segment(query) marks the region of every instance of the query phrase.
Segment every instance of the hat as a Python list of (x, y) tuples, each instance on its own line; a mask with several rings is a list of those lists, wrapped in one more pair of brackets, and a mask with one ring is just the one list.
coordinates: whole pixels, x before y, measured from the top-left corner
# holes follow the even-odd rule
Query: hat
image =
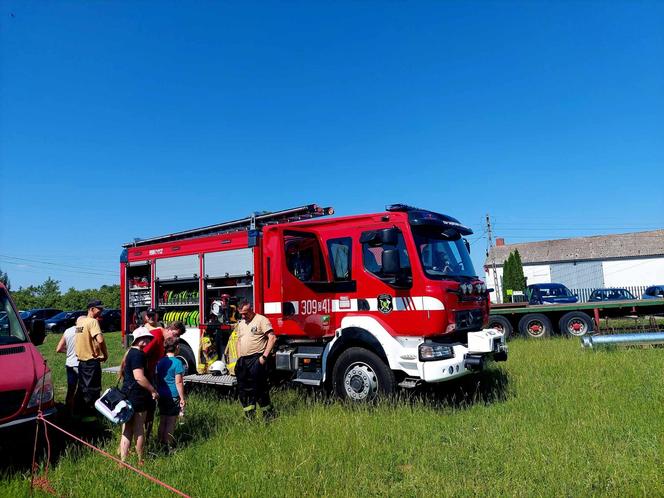
[(87, 305), (87, 309), (96, 308), (102, 309), (105, 307), (104, 306), (101, 300), (90, 300)]
[(143, 328), (139, 329), (137, 329), (133, 335), (132, 345), (139, 339), (146, 337), (152, 338), (154, 337), (150, 332)]

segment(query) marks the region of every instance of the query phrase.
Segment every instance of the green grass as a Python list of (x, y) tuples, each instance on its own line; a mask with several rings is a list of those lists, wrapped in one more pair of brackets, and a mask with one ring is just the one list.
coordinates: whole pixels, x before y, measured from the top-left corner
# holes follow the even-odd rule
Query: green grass
[[(281, 416), (269, 425), (245, 423), (237, 401), (211, 390), (197, 390), (190, 395), (185, 425), (178, 427), (179, 449), (174, 455), (149, 457), (145, 470), (192, 496), (399, 495), (583, 496), (594, 495), (627, 496), (664, 495), (663, 479), (664, 349), (618, 349), (602, 351), (582, 350), (578, 340), (515, 341), (510, 342), (510, 360), (482, 375), (437, 391), (414, 396), (406, 393), (397, 400), (361, 408), (345, 406), (303, 389), (279, 389), (273, 396)], [(49, 473), (50, 483), (60, 496), (166, 496), (170, 493), (72, 444)], [(28, 493), (27, 471), (6, 475), (0, 482), (0, 495), (21, 496)], [(57, 335), (41, 347), (55, 370), (55, 383), (64, 384), (64, 363), (51, 354)], [(113, 452), (118, 442), (119, 429), (110, 425), (102, 447)], [(112, 358), (117, 361), (122, 354), (111, 334)], [(106, 385), (114, 382), (112, 376), (105, 374)], [(60, 400), (65, 392), (58, 388)]]

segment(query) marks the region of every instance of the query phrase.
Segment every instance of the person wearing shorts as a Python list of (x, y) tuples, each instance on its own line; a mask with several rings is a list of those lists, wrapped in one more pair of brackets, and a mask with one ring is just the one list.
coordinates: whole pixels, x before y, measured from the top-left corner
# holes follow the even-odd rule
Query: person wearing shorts
[(134, 332), (132, 345), (125, 355), (120, 370), (123, 380), (122, 391), (134, 409), (134, 413), (131, 419), (122, 425), (122, 434), (120, 444), (120, 456), (122, 461), (126, 460), (132, 440), (135, 439), (135, 445), (139, 465), (143, 465), (143, 449), (145, 436), (144, 427), (146, 414), (148, 410), (159, 396), (157, 391), (152, 385), (145, 375), (146, 359), (143, 349), (153, 338), (149, 331), (145, 330)]
[(179, 339), (175, 337), (169, 337), (164, 342), (165, 355), (157, 364), (155, 375), (156, 386), (159, 394), (159, 408), (160, 422), (158, 432), (158, 438), (161, 444), (167, 449), (171, 447), (174, 440), (173, 436), (175, 424), (178, 416), (185, 406), (184, 387), (183, 378), (185, 371), (184, 364), (176, 355), (179, 350)]

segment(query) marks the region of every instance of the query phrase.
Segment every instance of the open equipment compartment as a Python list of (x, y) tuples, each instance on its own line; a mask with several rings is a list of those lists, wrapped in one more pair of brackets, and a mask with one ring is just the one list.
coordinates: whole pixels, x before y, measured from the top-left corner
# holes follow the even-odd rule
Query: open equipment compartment
[(126, 264), (127, 299), (126, 330), (131, 332), (141, 325), (140, 314), (152, 305), (151, 266), (150, 261), (137, 261)]

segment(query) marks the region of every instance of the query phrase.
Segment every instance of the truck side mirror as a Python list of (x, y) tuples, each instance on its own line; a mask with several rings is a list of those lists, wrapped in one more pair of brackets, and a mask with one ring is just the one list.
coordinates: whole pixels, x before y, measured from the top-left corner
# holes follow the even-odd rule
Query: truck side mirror
[(30, 338), (32, 343), (36, 346), (43, 344), (46, 335), (45, 322), (43, 319), (35, 319), (32, 323), (30, 333)]
[(396, 276), (400, 274), (401, 270), (400, 263), (399, 254), (398, 250), (394, 249), (385, 250), (382, 255), (382, 267), (384, 275), (392, 275)]
[(398, 240), (399, 230), (394, 227), (386, 229), (379, 230), (379, 239), (383, 245), (388, 245), (395, 246), (398, 244)]

